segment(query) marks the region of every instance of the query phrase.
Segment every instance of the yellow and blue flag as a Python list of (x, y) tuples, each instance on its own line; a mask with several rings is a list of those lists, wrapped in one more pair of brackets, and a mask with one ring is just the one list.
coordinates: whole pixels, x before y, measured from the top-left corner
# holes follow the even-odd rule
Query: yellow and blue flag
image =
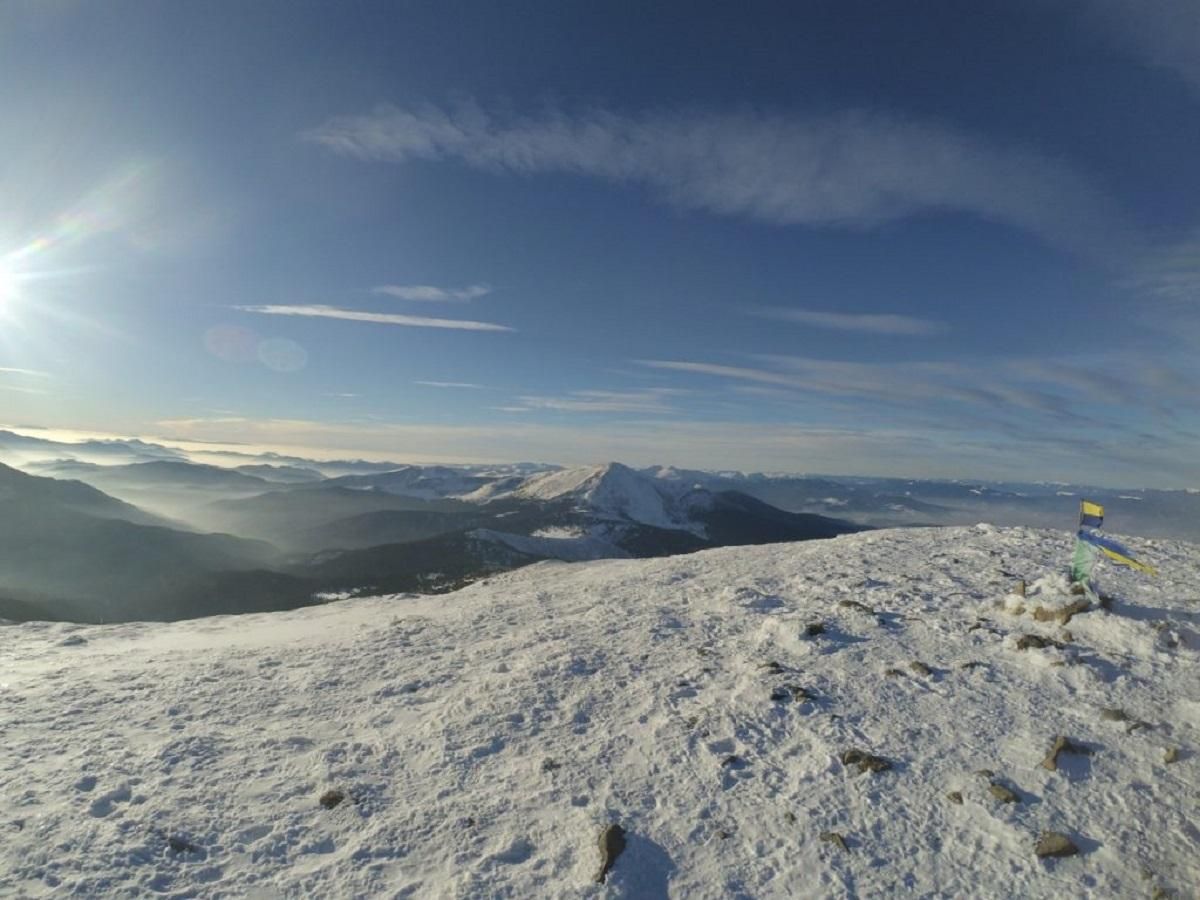
[(1154, 568), (1135, 559), (1127, 549), (1117, 542), (1109, 538), (1081, 528), (1077, 535), (1079, 539), (1095, 547), (1106, 557), (1117, 564), (1129, 567), (1153, 575), (1158, 574)]
[(1081, 500), (1080, 505), (1080, 516), (1079, 523), (1080, 527), (1100, 528), (1103, 522), (1104, 510), (1102, 505), (1086, 500)]

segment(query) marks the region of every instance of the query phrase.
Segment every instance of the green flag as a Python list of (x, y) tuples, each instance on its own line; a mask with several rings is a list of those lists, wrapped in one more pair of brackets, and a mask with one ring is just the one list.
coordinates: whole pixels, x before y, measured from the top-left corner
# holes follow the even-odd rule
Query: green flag
[(1092, 544), (1077, 537), (1071, 572), (1071, 579), (1073, 583), (1087, 585), (1090, 580), (1092, 571), (1099, 551), (1097, 547)]

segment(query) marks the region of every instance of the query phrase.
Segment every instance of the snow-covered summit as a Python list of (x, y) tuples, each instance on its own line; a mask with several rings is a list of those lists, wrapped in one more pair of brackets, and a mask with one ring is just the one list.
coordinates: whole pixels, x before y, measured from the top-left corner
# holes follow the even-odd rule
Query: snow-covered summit
[(602, 465), (569, 468), (533, 476), (522, 483), (511, 492), (512, 496), (528, 499), (545, 501), (571, 499), (596, 518), (645, 524), (660, 528), (690, 530), (702, 528), (688, 517), (688, 512), (704, 502), (701, 497), (686, 497), (692, 489), (683, 481), (653, 478), (620, 463), (611, 462)]
[[(1039, 620), (1007, 599), (1019, 579), (1034, 601), (1053, 591), (1072, 549), (1069, 533), (980, 527), (872, 532), (798, 544), (719, 549), (681, 557), (530, 566), (447, 595), (368, 598), (289, 612), (171, 623), (94, 626), (31, 624), (0, 628), (0, 830), (0, 896), (294, 896), (727, 898), (903, 896), (997, 898), (1187, 896), (1200, 880), (1200, 835), (1194, 823), (1200, 740), (1200, 619), (1195, 603), (1200, 547), (1169, 541), (1129, 541), (1135, 553), (1161, 569), (1157, 580), (1102, 565), (1097, 578), (1112, 607), (1079, 613), (1065, 625)], [(626, 848), (600, 886), (598, 835), (611, 822), (624, 828)], [(1041, 860), (1034, 851), (1043, 832), (1062, 832), (1079, 853)]]

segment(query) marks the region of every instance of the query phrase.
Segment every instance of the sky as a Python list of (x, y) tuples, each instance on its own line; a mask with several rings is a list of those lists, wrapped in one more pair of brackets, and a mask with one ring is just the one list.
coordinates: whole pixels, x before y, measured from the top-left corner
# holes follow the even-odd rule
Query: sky
[(798, 3), (610, 2), (109, 2), (6, 0), (0, 17), (0, 423), (409, 461), (605, 461), (758, 471), (1068, 481), (1150, 487), (1200, 487), (1200, 1), (1196, 0), (930, 0), (917, 4), (822, 0)]

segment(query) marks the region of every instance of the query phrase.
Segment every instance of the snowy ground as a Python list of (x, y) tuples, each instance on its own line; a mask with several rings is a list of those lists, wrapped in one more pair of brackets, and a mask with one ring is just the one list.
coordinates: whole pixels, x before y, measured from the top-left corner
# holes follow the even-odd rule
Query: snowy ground
[[(294, 612), (165, 624), (92, 626), (26, 624), (0, 630), (0, 896), (511, 897), (1111, 897), (1190, 896), (1200, 881), (1200, 765), (1200, 548), (1170, 541), (1129, 543), (1163, 573), (1157, 580), (1103, 566), (1098, 584), (1118, 599), (1111, 611), (1079, 614), (1064, 628), (997, 608), (1018, 578), (1047, 592), (1071, 554), (1067, 534), (983, 527), (869, 533), (804, 544), (722, 549), (674, 559), (539, 564), (445, 596), (358, 599)], [(624, 826), (629, 844), (604, 885), (595, 884), (600, 829), (612, 821)], [(1033, 845), (1046, 828), (1067, 833), (1083, 852), (1073, 858), (1038, 860)], [(839, 759), (851, 747), (885, 757), (893, 769), (864, 775)], [(1040, 766), (1058, 733), (1094, 752), (1060, 755), (1057, 772)], [(1055, 638), (1064, 646), (1017, 650), (1022, 633)], [(772, 700), (786, 684), (807, 690), (814, 699)], [(317, 798), (332, 788), (348, 795), (336, 808), (323, 809)], [(1019, 802), (1005, 804), (990, 794), (991, 781), (1013, 790)], [(1106, 720), (1101, 708), (1122, 708), (1132, 721)], [(846, 849), (819, 835), (841, 833)]]

